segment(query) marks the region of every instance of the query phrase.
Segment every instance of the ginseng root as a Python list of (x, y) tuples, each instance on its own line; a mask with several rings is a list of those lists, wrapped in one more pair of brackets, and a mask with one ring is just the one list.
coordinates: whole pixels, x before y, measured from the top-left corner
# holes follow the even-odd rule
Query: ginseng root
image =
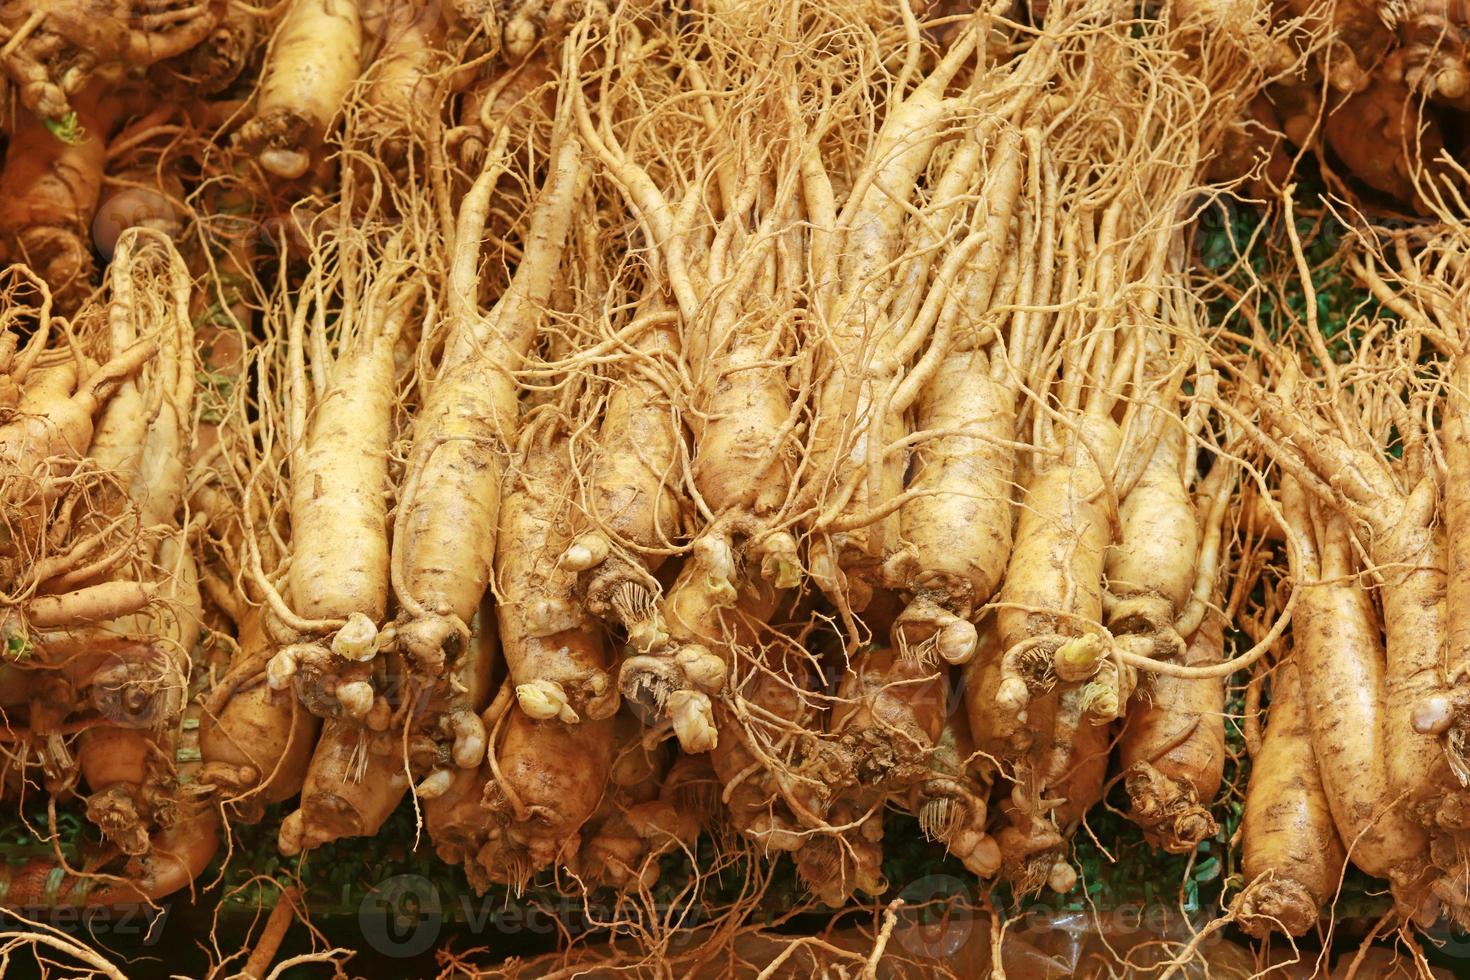
[(1275, 669), (1269, 719), (1262, 748), (1253, 761), (1241, 829), (1242, 866), (1248, 883), (1235, 906), (1243, 929), (1261, 937), (1274, 930), (1300, 937), (1315, 925), (1320, 911), (1336, 889), (1345, 864), (1345, 853), (1330, 811), (1321, 780), (1296, 662), (1286, 661)]
[[(1225, 688), (1223, 679), (1187, 679), (1156, 675), (1143, 703), (1130, 710), (1120, 740), (1120, 764), (1126, 773), (1125, 783), (1132, 805), (1129, 817), (1143, 829), (1147, 840), (1172, 853), (1188, 853), (1219, 830), (1209, 808), (1220, 785), (1225, 754), (1224, 710)], [(1223, 660), (1224, 624), (1219, 616), (1210, 614), (1193, 637), (1181, 661), (1185, 665), (1209, 665)]]
[(261, 167), (273, 176), (288, 180), (302, 177), (308, 172), (327, 132), (350, 89), (362, 72), (362, 26), (358, 0), (290, 0), (271, 42), (253, 117), (238, 133), (237, 141), (257, 158)]

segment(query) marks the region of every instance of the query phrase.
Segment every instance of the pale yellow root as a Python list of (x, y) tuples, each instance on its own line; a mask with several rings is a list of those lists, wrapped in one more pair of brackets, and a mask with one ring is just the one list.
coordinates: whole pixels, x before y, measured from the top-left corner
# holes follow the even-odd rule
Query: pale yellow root
[[(579, 573), (579, 586), (590, 613), (622, 624), (634, 649), (646, 652), (666, 640), (653, 609), (658, 586), (653, 577), (679, 528), (679, 493), (675, 483), (679, 433), (666, 388), (645, 373), (653, 368), (641, 366), (626, 378), (620, 378), (608, 396), (595, 454), (591, 462), (592, 478), (586, 493), (587, 530), (576, 538), (561, 557), (562, 565)], [(651, 300), (643, 305), (638, 319), (655, 319), (633, 345), (640, 355), (654, 360), (677, 354), (679, 341), (672, 312)]]
[(389, 555), (387, 530), (388, 448), (391, 442), (388, 405), (394, 394), (392, 350), (373, 349), (389, 343), (382, 340), (362, 351), (338, 360), (331, 381), (312, 412), (306, 445), (291, 476), (292, 537), (288, 583), (293, 612), (307, 620), (346, 619), (354, 613), (363, 614), (376, 626), (387, 612)]
[(778, 604), (778, 591), (763, 578), (744, 575), (731, 543), (718, 524), (710, 527), (698, 540), (661, 605), (661, 621), (667, 624), (670, 640), (650, 653), (624, 658), (618, 684), (628, 701), (641, 705), (654, 718), (670, 718), (683, 750), (692, 753), (710, 751), (720, 740), (715, 719), (716, 699), (725, 686), (734, 648), (754, 641), (749, 622), (767, 622)]
[(91, 586), (61, 595), (37, 597), (25, 606), (25, 617), (31, 626), (38, 629), (75, 626), (111, 620), (140, 610), (152, 601), (157, 591), (157, 586), (151, 583), (120, 581)]
[(390, 0), (380, 23), (370, 25), (385, 40), (365, 73), (368, 83), (361, 109), (362, 123), (371, 135), (370, 148), (390, 162), (400, 161), (410, 147), (433, 135), (433, 127), (438, 123), (441, 101), (448, 93), (450, 79), (443, 74), (451, 62), (444, 48), (446, 22), (439, 3), (426, 0)]
[[(901, 339), (895, 331), (881, 329), (890, 322), (883, 300), (892, 273), (885, 273), (903, 244), (902, 228), (920, 177), (942, 138), (944, 122), (964, 105), (964, 99), (947, 96), (950, 83), (974, 53), (978, 31), (966, 30), (925, 78), (891, 107), (854, 178), (853, 192), (836, 218), (836, 235), (818, 271), (820, 316), (825, 328), (817, 368), (816, 419), (810, 442), (805, 491), (825, 512), (815, 523), (809, 568), (821, 589), (855, 611), (865, 607), (879, 569), (897, 531), (896, 514), (855, 527), (824, 528), (844, 516), (863, 514), (898, 496), (903, 487), (903, 455), (884, 452), (906, 434), (903, 414), (885, 411), (887, 383), (901, 365), (892, 362)], [(808, 186), (830, 185), (830, 177), (824, 173), (807, 177)], [(835, 508), (825, 502), (839, 496), (843, 498)]]
[(1193, 590), (1200, 535), (1196, 512), (1182, 477), (1187, 436), (1181, 424), (1172, 416), (1161, 419), (1163, 429), (1140, 478), (1119, 506), (1120, 540), (1107, 551), (1106, 564), (1108, 625), (1113, 634), (1129, 633), (1152, 645), (1136, 651), (1154, 656), (1179, 655), (1185, 644), (1174, 629), (1174, 623)]
[(272, 40), (253, 117), (239, 132), (237, 140), (257, 157), (261, 167), (276, 177), (290, 180), (307, 174), (329, 126), (362, 69), (362, 29), (358, 0), (291, 0)]
[(609, 671), (611, 666), (597, 628), (576, 594), (573, 574), (557, 561), (566, 550), (571, 522), (573, 489), (567, 440), (558, 438), (547, 445), (537, 444), (515, 460), (501, 495), (500, 526), (497, 541), (495, 590), (502, 652), (521, 710), (537, 720), (559, 718), (566, 723), (610, 718), (617, 710), (620, 695)]
[[(575, 139), (560, 131), (554, 142), (548, 177), (533, 208), (525, 253), (510, 286), (487, 316), (476, 311), (480, 241), (497, 171), (487, 169), (463, 200), (449, 288), (455, 299), (447, 311), (451, 329), (440, 370), (415, 418), (412, 455), (404, 475), (391, 552), (394, 594), (403, 610), (397, 632), (400, 647), (419, 669), (436, 676), (468, 637), (468, 624), (489, 582), (498, 522), (504, 455), (519, 429), (518, 386), (512, 372), (526, 356), (541, 325), (571, 223), (581, 168), (581, 150)], [(465, 539), (482, 542), (475, 549), (464, 548)]]
[[(901, 413), (916, 396), (915, 434), (931, 432), (913, 451), (907, 499), (899, 513), (899, 538), (884, 563), (884, 582), (915, 597), (895, 628), (895, 642), (911, 655), (961, 664), (974, 654), (976, 635), (971, 622), (1001, 582), (1011, 547), (1015, 469), (1015, 389), (1000, 377), (1006, 369), (985, 352), (981, 338), (995, 327), (983, 319), (995, 302), (1008, 302), (1019, 276), (1011, 241), (1013, 220), (1024, 182), (1021, 135), (1006, 129), (993, 150), (988, 181), (975, 220), (983, 229), (983, 239), (970, 234), (939, 267), (915, 319), (936, 324), (928, 347), (896, 393), (891, 408)], [(962, 190), (966, 153), (978, 156), (979, 146), (955, 150), (955, 159), (940, 180), (957, 177), (956, 196)], [(953, 258), (965, 255), (963, 266), (956, 270)]]
[[(1133, 806), (1128, 816), (1144, 830), (1146, 838), (1170, 853), (1188, 853), (1219, 829), (1209, 808), (1220, 786), (1225, 755), (1224, 727), (1225, 679), (1185, 679), (1155, 676), (1143, 703), (1131, 706), (1120, 740), (1120, 765), (1127, 774), (1125, 784)], [(1211, 615), (1192, 639), (1183, 661), (1187, 665), (1205, 665), (1223, 660), (1224, 628), (1220, 617)]]
[(974, 760), (979, 758), (970, 735), (966, 713), (962, 711), (948, 719), (934, 752), (929, 758), (929, 775), (914, 788), (910, 808), (917, 814), (921, 829), (929, 839), (939, 841), (973, 873), (983, 878), (993, 877), (1000, 870), (1002, 859), (998, 843), (987, 830), (989, 781), (986, 774), (973, 771)]
[(1296, 663), (1289, 661), (1278, 666), (1274, 674), (1270, 716), (1262, 749), (1253, 762), (1241, 829), (1242, 867), (1248, 883), (1237, 904), (1241, 926), (1254, 935), (1264, 935), (1275, 929), (1296, 937), (1305, 934), (1316, 922), (1321, 908), (1335, 891), (1346, 858), (1321, 784)]
[(1422, 889), (1428, 842), (1425, 833), (1402, 804), (1389, 796), (1383, 738), (1385, 656), (1376, 614), (1359, 579), (1348, 528), (1344, 519), (1310, 507), (1304, 491), (1289, 477), (1282, 480), (1282, 508), (1288, 525), (1307, 546), (1302, 549), (1302, 567), (1291, 568), (1301, 591), (1293, 624), (1296, 658), (1322, 784), (1341, 839), (1349, 846), (1349, 858), (1367, 873), (1390, 878), (1397, 898), (1412, 913)]
[(1112, 537), (1101, 467), (1110, 467), (1119, 450), (1120, 432), (1112, 420), (1089, 418), (1079, 422), (1080, 435), (1069, 436), (1062, 457), (1044, 459), (1027, 486), (1017, 519), (1015, 540), (1005, 580), (997, 600), (996, 626), (1005, 648), (1002, 682), (996, 696), (1003, 711), (1023, 711), (1034, 692), (1042, 690), (1068, 666), (1073, 673), (1062, 680), (1084, 679), (1094, 672), (1105, 650), (1088, 628), (1102, 617), (1102, 580), (1106, 548)]
[(1007, 443), (1015, 437), (1014, 404), (1008, 389), (992, 380), (988, 356), (981, 352), (963, 351), (944, 359), (919, 402), (916, 426), (919, 430), (964, 430), (975, 435), (944, 435), (927, 440), (916, 449), (909, 489), (934, 493), (907, 501), (900, 513), (901, 550), (889, 558), (884, 577), (917, 597), (896, 625), (895, 638), (902, 647), (921, 655), (931, 652), (948, 663), (963, 663), (973, 656), (977, 636), (969, 621), (999, 586), (1010, 551), (1012, 515), (1011, 493), (1015, 464), (1014, 452)]

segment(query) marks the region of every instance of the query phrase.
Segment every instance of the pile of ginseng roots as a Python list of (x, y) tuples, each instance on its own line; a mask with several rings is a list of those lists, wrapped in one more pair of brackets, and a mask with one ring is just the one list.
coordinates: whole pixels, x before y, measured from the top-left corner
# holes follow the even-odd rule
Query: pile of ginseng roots
[[(764, 865), (784, 855), (820, 903), (885, 896), (884, 815), (908, 812), (985, 887), (1069, 893), (1079, 884), (1071, 842), (1119, 780), (1146, 840), (1179, 855), (1218, 835), (1226, 802), (1244, 793), (1241, 870), (1223, 913), (1252, 934), (1314, 930), (1349, 864), (1385, 883), (1403, 924), (1470, 920), (1470, 180), (1439, 132), (1461, 105), (1465, 65), (1450, 12), (1430, 45), (1422, 3), (1381, 24), (1381, 65), (1353, 62), (1358, 6), (1069, 0), (1024, 6), (864, 2), (523, 4), (287, 0), (268, 10), (226, 3), (86, 5), (12, 0), (2, 5), (6, 153), (0, 179), (0, 595), (0, 751), (9, 806), (75, 802), (97, 831), (84, 862), (54, 856), (0, 869), (0, 902), (10, 907), (132, 904), (199, 887), (234, 825), (270, 820), (284, 856), (375, 833), (407, 799), (435, 851), (479, 889), (540, 881), (647, 897), (669, 855), (741, 851)], [(1286, 177), (1315, 153), (1351, 233), (1338, 260), (1375, 301), (1326, 338)], [(1286, 260), (1269, 275), (1199, 263), (1200, 215), (1254, 194)], [(1249, 788), (1222, 786), (1230, 677), (1245, 693)]]

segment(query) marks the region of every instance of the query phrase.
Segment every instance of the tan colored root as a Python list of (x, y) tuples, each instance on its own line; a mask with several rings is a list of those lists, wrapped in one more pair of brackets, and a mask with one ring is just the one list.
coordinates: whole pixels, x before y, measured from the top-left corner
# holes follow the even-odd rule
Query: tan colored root
[[(520, 424), (514, 370), (525, 359), (539, 330), (571, 222), (580, 167), (581, 147), (570, 134), (558, 130), (553, 147), (553, 161), (527, 229), (528, 247), (512, 283), (487, 316), (480, 316), (474, 307), (482, 233), (500, 161), (492, 158), (462, 203), (448, 280), (455, 300), (446, 312), (449, 331), (439, 375), (430, 386), (414, 422), (413, 450), (403, 482), (391, 551), (393, 593), (403, 610), (397, 632), (400, 647), (421, 670), (436, 676), (468, 636), (468, 622), (489, 583), (503, 474), (502, 457)], [(467, 533), (485, 545), (471, 552), (460, 546)]]
[(292, 0), (277, 27), (252, 119), (238, 132), (238, 142), (256, 156), (261, 166), (273, 176), (287, 180), (303, 177), (310, 169), (332, 119), (339, 112), (344, 97), (361, 72), (363, 37), (358, 0)]
[(610, 718), (617, 710), (619, 693), (595, 627), (576, 596), (573, 576), (558, 560), (566, 549), (572, 506), (569, 449), (565, 440), (553, 438), (548, 445), (537, 445), (515, 461), (502, 494), (495, 585), (502, 651), (521, 709), (535, 719), (559, 718), (566, 723)]
[(373, 732), (354, 723), (333, 719), (324, 724), (304, 780), (299, 808), (283, 818), (279, 832), (279, 850), (289, 857), (345, 837), (372, 836), (388, 817), (410, 785), (401, 753), (399, 736), (390, 732)]
[(514, 706), (506, 715), (501, 737), (493, 747), (492, 776), (486, 785), (483, 805), (489, 812), (487, 841), (474, 857), (470, 880), (503, 882), (519, 887), (544, 868), (572, 860), (580, 845), (580, 829), (593, 815), (605, 789), (613, 757), (613, 719), (569, 725), (557, 720), (536, 721)]
[(1345, 861), (1345, 853), (1327, 803), (1312, 746), (1310, 729), (1295, 662), (1287, 661), (1275, 670), (1271, 714), (1262, 749), (1253, 762), (1241, 830), (1242, 866), (1248, 885), (1239, 899), (1242, 927), (1260, 936), (1273, 929), (1301, 936), (1316, 922), (1319, 911), (1334, 892)]
[[(1133, 806), (1129, 815), (1144, 831), (1146, 839), (1172, 853), (1188, 853), (1219, 830), (1210, 808), (1220, 785), (1225, 754), (1225, 686), (1223, 680), (1180, 680), (1157, 676), (1147, 692), (1145, 704), (1136, 704), (1130, 711), (1120, 739), (1120, 765), (1126, 771), (1125, 786)], [(1184, 663), (1197, 664), (1219, 662), (1223, 653), (1224, 627), (1220, 617), (1211, 615), (1191, 641)]]
[[(1109, 421), (1098, 421), (1069, 444), (1062, 460), (1048, 460), (1028, 484), (1019, 514), (1014, 545), (1007, 574), (997, 602), (996, 626), (1005, 648), (1004, 676), (997, 696), (1004, 711), (1023, 711), (1034, 692), (1044, 690), (1062, 664), (1069, 664), (1073, 680), (1091, 675), (1101, 658), (1102, 648), (1087, 638), (1087, 629), (1102, 617), (1102, 577), (1105, 548), (1112, 533), (1103, 498), (1105, 492), (1099, 467), (1111, 461), (1118, 451), (1119, 430)], [(1027, 654), (1036, 666), (1026, 671)]]

